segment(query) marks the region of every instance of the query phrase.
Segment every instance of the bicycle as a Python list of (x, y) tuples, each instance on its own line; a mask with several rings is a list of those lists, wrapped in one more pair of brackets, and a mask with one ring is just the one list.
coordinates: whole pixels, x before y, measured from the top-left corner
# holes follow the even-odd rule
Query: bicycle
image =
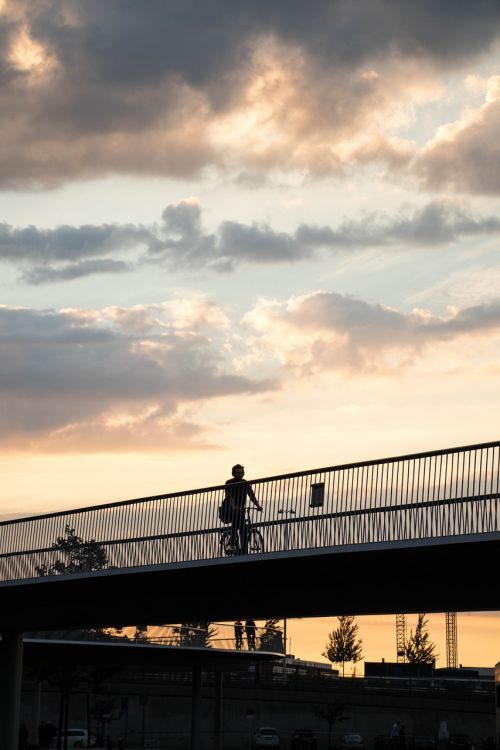
[(264, 541), (261, 533), (257, 527), (252, 524), (250, 514), (250, 508), (245, 508), (246, 518), (245, 529), (246, 549), (244, 552), (241, 548), (241, 540), (238, 533), (236, 540), (236, 545), (233, 545), (231, 540), (232, 532), (232, 528), (230, 525), (224, 528), (221, 533), (219, 542), (221, 550), (225, 556), (232, 556), (244, 554), (252, 554), (266, 551)]

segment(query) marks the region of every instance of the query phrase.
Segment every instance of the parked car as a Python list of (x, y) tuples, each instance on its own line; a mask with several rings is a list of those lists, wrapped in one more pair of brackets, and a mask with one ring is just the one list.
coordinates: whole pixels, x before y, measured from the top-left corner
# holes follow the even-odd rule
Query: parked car
[[(61, 736), (63, 737), (67, 737), (67, 748), (77, 748), (96, 747), (97, 740), (95, 736), (91, 735), (90, 738), (90, 742), (88, 742), (89, 736), (86, 729), (78, 728), (68, 728), (67, 732), (63, 732)], [(56, 749), (57, 745), (58, 735), (52, 740), (51, 747)]]
[(341, 750), (362, 750), (364, 747), (364, 741), (363, 737), (359, 733), (351, 732), (343, 735), (340, 740), (340, 745)]
[(473, 744), (470, 738), (467, 734), (451, 734), (449, 740), (449, 745), (450, 750), (471, 750)]
[(311, 729), (298, 729), (293, 732), (291, 743), (291, 750), (317, 750), (317, 737)]
[(253, 737), (253, 748), (273, 748), (276, 750), (280, 747), (280, 739), (276, 728), (272, 727), (260, 727), (255, 733)]

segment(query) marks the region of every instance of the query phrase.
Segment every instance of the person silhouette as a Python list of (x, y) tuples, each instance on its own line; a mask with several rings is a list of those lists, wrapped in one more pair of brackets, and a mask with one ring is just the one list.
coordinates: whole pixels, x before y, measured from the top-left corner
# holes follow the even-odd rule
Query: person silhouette
[(235, 645), (237, 650), (242, 650), (243, 646), (243, 632), (244, 630), (242, 622), (238, 620), (234, 623)]
[(225, 486), (225, 495), (232, 512), (231, 524), (230, 543), (234, 550), (234, 554), (246, 554), (248, 541), (247, 536), (246, 517), (245, 513), (247, 498), (248, 497), (257, 510), (262, 511), (262, 508), (257, 499), (249, 482), (244, 480), (244, 468), (241, 464), (237, 464), (232, 467), (232, 478), (226, 481)]
[(399, 749), (402, 750), (406, 750), (406, 736), (405, 727), (403, 723), (400, 724), (399, 739)]
[(256, 646), (256, 622), (252, 619), (247, 619), (245, 623), (245, 629), (247, 641), (248, 650), (255, 650)]
[(26, 726), (23, 722), (19, 727), (18, 738), (18, 746), (19, 750), (26, 750), (28, 739), (29, 733)]
[(49, 723), (44, 720), (43, 719), (38, 728), (38, 740), (39, 750), (49, 750), (50, 745), (52, 740), (55, 735), (55, 728)]

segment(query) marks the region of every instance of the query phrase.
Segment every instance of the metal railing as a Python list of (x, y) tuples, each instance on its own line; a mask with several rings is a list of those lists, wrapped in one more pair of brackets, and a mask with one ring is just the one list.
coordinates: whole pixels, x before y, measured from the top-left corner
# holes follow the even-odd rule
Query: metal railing
[(25, 637), (37, 640), (118, 643), (124, 645), (150, 645), (191, 648), (204, 648), (241, 651), (262, 651), (278, 653), (284, 653), (283, 631), (278, 628), (256, 626), (248, 630), (243, 626), (239, 634), (234, 625), (226, 623), (207, 622), (206, 627), (198, 627), (187, 625), (151, 625), (136, 629), (129, 627), (119, 630), (107, 628), (103, 629), (53, 630), (47, 632), (27, 633)]
[[(5, 521), (0, 524), (0, 581), (28, 579), (44, 576), (221, 558), (228, 555), (246, 555), (305, 549), (496, 532), (500, 531), (500, 445), (499, 441), (483, 444), (355, 463), (255, 480), (250, 482), (206, 488)], [(220, 508), (228, 494), (232, 504), (222, 523), (219, 514)], [(239, 508), (242, 501), (253, 508), (248, 522)], [(260, 514), (250, 501), (252, 491), (263, 510)]]

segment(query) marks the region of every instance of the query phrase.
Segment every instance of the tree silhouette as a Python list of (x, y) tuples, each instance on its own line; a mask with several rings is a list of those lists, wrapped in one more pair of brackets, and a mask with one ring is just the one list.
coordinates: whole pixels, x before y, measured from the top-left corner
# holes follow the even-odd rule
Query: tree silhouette
[(259, 646), (259, 650), (279, 651), (279, 652), (283, 651), (283, 635), (279, 619), (268, 619), (265, 623), (263, 631), (260, 637)]
[(48, 567), (44, 562), (36, 567), (36, 573), (40, 577), (101, 570), (108, 567), (108, 558), (106, 550), (103, 545), (93, 539), (85, 541), (77, 535), (74, 528), (66, 524), (65, 531), (65, 536), (58, 536), (51, 548), (60, 552), (62, 556)]
[(335, 724), (345, 721), (348, 717), (346, 713), (347, 706), (340, 701), (334, 701), (332, 702), (315, 706), (314, 713), (320, 718), (324, 719), (328, 725), (328, 750), (331, 750), (333, 729)]
[(431, 642), (427, 627), (428, 621), (425, 617), (425, 613), (418, 614), (418, 620), (414, 635), (411, 631), (410, 636), (405, 645), (405, 656), (408, 662), (414, 664), (431, 664), (437, 657), (435, 650), (435, 644)]
[(345, 662), (350, 662), (357, 663), (362, 657), (362, 640), (357, 637), (359, 627), (355, 620), (354, 616), (338, 616), (339, 626), (329, 634), (326, 649), (323, 655), (333, 663), (342, 664), (342, 677), (344, 674)]
[(212, 626), (210, 622), (206, 621), (201, 622), (187, 622), (175, 627), (173, 632), (177, 635), (177, 644), (180, 646), (192, 646), (211, 647), (211, 640), (217, 635), (218, 630)]
[[(105, 667), (79, 666), (68, 664), (56, 663), (37, 669), (34, 673), (36, 679), (46, 682), (59, 693), (59, 717), (58, 724), (61, 730), (68, 731), (68, 710), (71, 695), (76, 692), (87, 692), (87, 729), (90, 736), (89, 717), (90, 719), (89, 704), (91, 694), (100, 694), (106, 693), (110, 691), (106, 685), (111, 677), (119, 672), (124, 668), (115, 666)], [(64, 740), (63, 734), (59, 732), (56, 746), (57, 750), (63, 750)], [(98, 700), (97, 695), (94, 700)]]

